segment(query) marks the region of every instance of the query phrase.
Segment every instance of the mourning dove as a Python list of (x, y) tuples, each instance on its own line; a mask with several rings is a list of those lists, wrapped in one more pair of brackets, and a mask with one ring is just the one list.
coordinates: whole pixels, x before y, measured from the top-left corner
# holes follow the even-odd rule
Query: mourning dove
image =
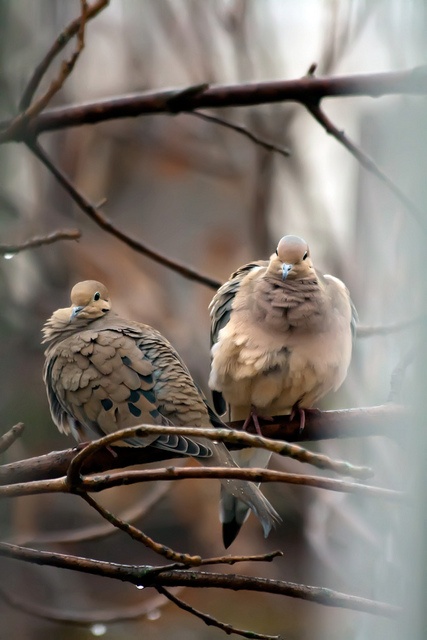
[[(230, 420), (245, 420), (245, 427), (251, 419), (259, 431), (258, 416), (272, 416), (300, 412), (302, 427), (305, 419), (303, 410), (310, 408), (331, 390), (337, 390), (345, 378), (351, 357), (352, 335), (356, 320), (356, 313), (344, 284), (333, 276), (323, 275), (314, 268), (307, 243), (299, 237), (290, 235), (280, 239), (276, 252), (266, 261), (258, 261), (240, 267), (218, 291), (210, 304), (212, 357), (209, 385), (212, 390), (215, 408), (220, 415), (225, 412), (227, 402)], [(247, 507), (232, 496), (223, 494), (224, 539), (228, 542), (233, 540), (248, 513)], [(267, 465), (271, 454), (263, 449), (248, 449), (232, 454), (240, 466), (262, 467)]]
[[(50, 343), (45, 352), (46, 359), (43, 374), (53, 421), (62, 433), (71, 433), (79, 441), (91, 440), (127, 427), (143, 424), (206, 427), (225, 426), (207, 405), (206, 401), (196, 386), (186, 366), (172, 346), (159, 332), (147, 325), (125, 320), (112, 311), (107, 288), (101, 283), (91, 280), (77, 283), (71, 291), (71, 307), (55, 311), (43, 328), (44, 342)], [(180, 436), (152, 435), (126, 439), (123, 445), (159, 448), (200, 459), (207, 465), (233, 467), (237, 466), (225, 446), (220, 443)], [(255, 484), (239, 480), (222, 480), (223, 495), (239, 497), (259, 518), (267, 537), (273, 523), (280, 518)]]

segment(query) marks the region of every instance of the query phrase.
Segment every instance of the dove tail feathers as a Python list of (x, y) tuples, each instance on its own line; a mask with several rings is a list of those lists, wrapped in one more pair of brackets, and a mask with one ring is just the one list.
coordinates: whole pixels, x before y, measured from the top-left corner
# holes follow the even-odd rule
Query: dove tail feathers
[[(223, 525), (223, 540), (226, 548), (232, 543), (249, 514), (249, 510), (252, 510), (262, 525), (265, 537), (267, 537), (272, 527), (281, 520), (279, 515), (254, 483), (242, 480), (228, 479), (222, 479), (221, 484), (220, 518)], [(216, 443), (214, 449), (212, 457), (206, 460), (205, 464), (229, 467), (239, 467), (223, 443)]]

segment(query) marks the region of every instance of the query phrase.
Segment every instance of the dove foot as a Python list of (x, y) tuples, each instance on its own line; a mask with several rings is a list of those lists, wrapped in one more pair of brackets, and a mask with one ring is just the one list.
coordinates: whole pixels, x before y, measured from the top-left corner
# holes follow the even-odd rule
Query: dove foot
[(274, 419), (270, 416), (265, 416), (258, 414), (255, 406), (251, 404), (251, 407), (249, 415), (246, 419), (243, 425), (242, 430), (247, 431), (252, 422), (254, 427), (257, 434), (261, 436), (263, 435), (259, 421), (260, 418), (266, 421), (271, 421)]

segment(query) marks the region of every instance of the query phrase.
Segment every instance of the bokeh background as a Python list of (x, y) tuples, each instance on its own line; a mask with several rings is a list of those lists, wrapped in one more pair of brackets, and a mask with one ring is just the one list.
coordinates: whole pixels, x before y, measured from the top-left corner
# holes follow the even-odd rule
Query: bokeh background
[[(349, 287), (363, 325), (384, 324), (419, 316), (422, 303), (418, 259), (422, 257), (423, 234), (409, 213), (297, 104), (284, 104), (220, 110), (218, 114), (292, 150), (288, 159), (263, 150), (234, 132), (185, 114), (120, 120), (43, 135), (39, 141), (93, 204), (107, 198), (102, 210), (121, 230), (221, 281), (245, 261), (269, 257), (282, 234), (300, 234), (309, 242), (317, 267), (343, 279)], [(71, 104), (143, 90), (208, 83), (232, 83), (301, 77), (315, 61), (318, 76), (399, 70), (419, 65), (426, 60), (426, 7), (422, 1), (404, 0), (111, 0), (110, 6), (87, 26), (85, 50), (68, 82), (51, 104)], [(204, 391), (209, 371), (209, 321), (207, 307), (213, 292), (139, 255), (91, 223), (22, 144), (0, 146), (0, 241), (15, 242), (62, 227), (79, 227), (83, 239), (44, 247), (0, 260), (0, 391), (2, 432), (20, 420), (26, 423), (25, 435), (0, 460), (5, 463), (72, 445), (51, 423), (41, 375), (43, 360), (40, 329), (55, 308), (68, 305), (70, 286), (82, 279), (97, 279), (108, 285), (117, 312), (155, 326), (176, 346)], [(399, 603), (408, 587), (400, 572), (409, 518), (407, 511), (378, 501), (283, 485), (266, 485), (265, 492), (284, 520), (265, 542), (257, 522), (250, 518), (231, 551), (240, 555), (282, 548), (286, 555), (272, 564), (239, 566), (243, 572), (327, 587), (370, 598)], [(426, 99), (394, 96), (379, 98), (336, 98), (323, 101), (328, 116), (367, 152), (420, 207), (425, 196)], [(394, 621), (274, 596), (201, 590), (181, 593), (189, 603), (237, 626), (284, 636), (287, 640), (322, 639), (406, 638)], [(11, 117), (33, 68), (65, 25), (79, 13), (79, 3), (61, 0), (3, 0), (0, 5), (0, 117)], [(1, 559), (0, 584), (13, 595), (66, 612), (121, 609), (155, 597), (126, 584)], [(217, 511), (218, 482), (188, 481), (174, 485), (137, 524), (158, 540), (191, 554), (214, 555), (223, 553)], [(109, 639), (164, 638), (214, 640), (225, 635), (168, 604), (135, 621), (97, 627), (57, 624), (31, 617), (0, 602), (0, 637), (86, 639), (102, 633)], [(414, 340), (414, 327), (407, 331), (357, 340), (349, 376), (339, 393), (325, 400), (324, 408), (354, 407), (385, 403), (389, 395), (391, 374)], [(0, 529), (2, 540), (32, 541), (48, 533), (74, 530), (99, 523), (99, 516), (73, 496), (35, 496), (0, 503)], [(405, 487), (406, 448), (380, 437), (336, 442), (316, 446), (332, 455), (376, 467), (375, 483), (392, 488)], [(122, 533), (105, 539), (73, 544), (28, 543), (64, 552), (133, 564), (157, 561), (155, 557)], [(104, 493), (99, 500), (119, 514), (152, 491), (152, 487), (133, 486)], [(275, 458), (272, 464), (277, 469), (312, 472), (291, 461)], [(58, 68), (54, 63), (45, 85)]]

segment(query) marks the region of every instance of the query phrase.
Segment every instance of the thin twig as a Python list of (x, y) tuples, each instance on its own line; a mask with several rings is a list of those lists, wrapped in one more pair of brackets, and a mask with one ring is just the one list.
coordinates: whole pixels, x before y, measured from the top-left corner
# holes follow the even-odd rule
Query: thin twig
[(323, 454), (316, 454), (307, 450), (300, 446), (284, 442), (274, 441), (270, 439), (240, 431), (236, 431), (224, 428), (203, 429), (199, 427), (167, 426), (151, 425), (140, 425), (136, 427), (131, 427), (114, 432), (88, 444), (80, 451), (76, 455), (70, 464), (67, 474), (68, 481), (71, 489), (76, 491), (81, 485), (81, 474), (82, 466), (87, 459), (99, 449), (129, 437), (143, 437), (149, 435), (181, 435), (208, 438), (209, 440), (243, 444), (252, 447), (265, 449), (323, 469), (328, 469), (340, 474), (363, 479), (373, 475), (372, 469), (366, 467), (353, 465), (346, 461), (334, 460)]
[(337, 128), (327, 116), (321, 108), (318, 102), (311, 103), (309, 102), (305, 104), (307, 109), (319, 124), (351, 153), (365, 169), (378, 178), (394, 195), (418, 223), (424, 232), (427, 232), (427, 225), (425, 212), (412, 202), (406, 195), (383, 171), (369, 156), (346, 136), (345, 132)]
[(19, 103), (19, 110), (24, 111), (28, 108), (37, 89), (45, 73), (54, 59), (65, 47), (71, 39), (74, 36), (79, 32), (84, 22), (88, 22), (104, 9), (109, 4), (109, 0), (98, 0), (87, 7), (86, 15), (83, 14), (73, 21), (61, 32), (34, 71), (26, 86)]
[(223, 631), (228, 635), (235, 634), (253, 640), (280, 640), (280, 636), (260, 634), (250, 631), (239, 629), (229, 624), (221, 622), (216, 618), (199, 610), (196, 609), (171, 593), (168, 590), (161, 586), (157, 586), (156, 589), (158, 593), (164, 596), (178, 607), (183, 610), (200, 619), (208, 626), (213, 626)]
[(263, 139), (256, 135), (244, 126), (234, 123), (222, 118), (196, 111), (188, 112), (188, 115), (196, 117), (203, 120), (217, 124), (235, 131), (240, 134), (246, 137), (257, 145), (269, 151), (272, 151), (288, 158), (291, 154), (289, 150), (285, 148)]
[(169, 587), (174, 586), (184, 586), (194, 588), (218, 588), (236, 591), (250, 591), (262, 593), (272, 593), (301, 599), (324, 605), (360, 611), (395, 619), (401, 612), (401, 608), (390, 604), (334, 591), (327, 588), (303, 585), (285, 581), (239, 575), (197, 571), (199, 570), (177, 570), (166, 572), (159, 572), (157, 568), (145, 565), (130, 565), (90, 559), (89, 558), (36, 550), (0, 542), (0, 556), (40, 565), (56, 567), (109, 578), (131, 583), (138, 586), (152, 587), (159, 586)]
[(0, 454), (8, 450), (17, 439), (17, 438), (21, 437), (25, 427), (23, 423), (18, 423), (0, 437)]
[(173, 270), (183, 276), (191, 280), (198, 282), (216, 290), (221, 286), (221, 282), (204, 275), (182, 263), (172, 259), (154, 250), (147, 245), (126, 234), (118, 228), (86, 199), (76, 188), (69, 179), (50, 159), (45, 152), (37, 142), (34, 140), (27, 144), (31, 150), (49, 170), (77, 204), (81, 209), (87, 215), (100, 227), (120, 240), (134, 250)]
[(75, 49), (70, 58), (62, 61), (58, 75), (53, 80), (44, 94), (17, 116), (12, 121), (7, 129), (3, 132), (6, 136), (15, 134), (27, 126), (29, 121), (43, 111), (53, 97), (62, 87), (66, 80), (71, 74), (78, 59), (85, 45), (84, 37), (87, 12), (87, 4), (86, 0), (80, 0), (81, 10), (81, 17), (77, 35), (77, 44)]
[(114, 515), (95, 501), (92, 497), (85, 493), (80, 493), (81, 497), (105, 519), (114, 526), (127, 534), (133, 539), (143, 544), (157, 554), (167, 559), (185, 566), (199, 566), (201, 562), (201, 557), (177, 552), (165, 545), (159, 544), (147, 535), (129, 523), (122, 520)]
[(50, 244), (62, 240), (76, 240), (80, 238), (82, 234), (78, 229), (64, 229), (62, 230), (58, 230), (47, 235), (43, 236), (35, 236), (22, 243), (16, 244), (0, 244), (0, 255), (14, 254), (25, 250)]
[[(15, 595), (12, 595), (4, 589), (0, 588), (0, 598), (11, 607), (18, 610), (42, 619), (54, 622), (60, 622), (78, 626), (85, 626), (97, 624), (111, 624), (138, 619), (142, 617), (148, 616), (168, 604), (169, 600), (162, 595), (158, 595), (150, 599), (146, 602), (132, 606), (115, 609), (111, 607), (105, 610), (95, 610), (91, 609), (90, 613), (65, 611), (33, 603), (22, 599)], [(175, 591), (181, 592), (184, 587), (177, 587)]]
[[(12, 543), (19, 544), (62, 544), (74, 544), (78, 542), (94, 541), (105, 538), (117, 532), (117, 528), (111, 524), (106, 522), (100, 524), (89, 526), (74, 530), (68, 530), (60, 532), (40, 534), (31, 539), (25, 538), (14, 539)], [(170, 490), (170, 485), (163, 482), (158, 482), (149, 493), (142, 498), (137, 504), (134, 504), (123, 512), (119, 517), (126, 522), (133, 522), (140, 519), (144, 515)]]

